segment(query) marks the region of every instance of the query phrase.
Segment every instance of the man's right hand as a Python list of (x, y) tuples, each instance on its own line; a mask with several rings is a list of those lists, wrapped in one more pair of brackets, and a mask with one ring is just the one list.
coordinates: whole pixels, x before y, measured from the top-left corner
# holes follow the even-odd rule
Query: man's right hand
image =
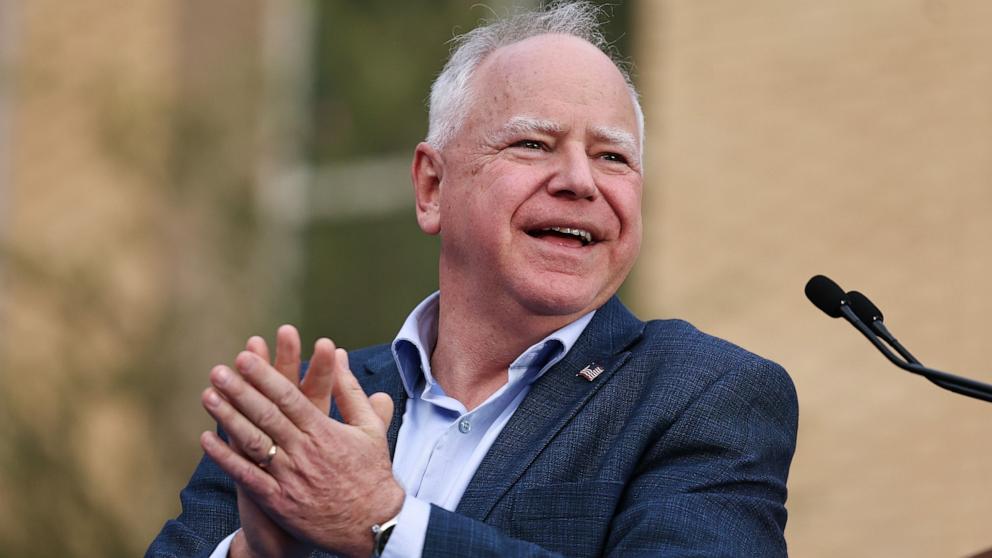
[[(276, 523), (238, 486), (237, 491), (237, 504), (242, 527), (233, 540), (228, 554), (233, 558), (255, 558), (307, 556), (312, 549), (307, 545), (297, 540)], [(298, 332), (293, 326), (285, 325), (279, 328), (276, 335), (276, 353), (274, 367), (295, 385), (300, 385), (301, 343)], [(250, 338), (245, 346), (247, 350), (270, 362), (269, 350), (263, 338), (255, 336)], [(329, 413), (330, 400), (323, 395), (316, 395), (316, 390), (307, 388), (313, 386), (304, 386), (303, 391), (314, 404)], [(232, 441), (232, 447), (243, 453), (242, 449)]]

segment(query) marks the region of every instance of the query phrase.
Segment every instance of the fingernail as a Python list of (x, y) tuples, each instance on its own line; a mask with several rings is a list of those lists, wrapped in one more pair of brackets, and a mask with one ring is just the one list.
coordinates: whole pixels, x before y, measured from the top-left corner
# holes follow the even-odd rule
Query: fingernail
[(255, 360), (250, 353), (242, 352), (236, 360), (236, 364), (238, 368), (242, 373), (246, 373), (251, 371), (255, 365)]
[(231, 378), (231, 375), (229, 371), (222, 367), (218, 367), (220, 368), (215, 369), (214, 375), (215, 381), (217, 385), (222, 386), (227, 385)]
[(219, 395), (215, 392), (212, 391), (207, 394), (206, 399), (207, 404), (212, 407), (216, 407), (220, 403), (220, 399)]

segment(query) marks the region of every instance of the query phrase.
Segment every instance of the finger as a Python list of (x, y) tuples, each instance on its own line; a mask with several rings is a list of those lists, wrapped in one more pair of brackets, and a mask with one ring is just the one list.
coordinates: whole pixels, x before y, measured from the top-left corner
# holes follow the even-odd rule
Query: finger
[(275, 442), (247, 419), (229, 403), (213, 388), (207, 388), (200, 397), (204, 407), (226, 433), (231, 441), (232, 450), (243, 455), (257, 463), (270, 461), (268, 454)]
[(277, 370), (294, 384), (299, 385), (299, 377), (301, 353), (301, 344), (299, 334), (297, 330), (294, 326), (287, 324), (279, 327), (276, 336), (276, 349), (274, 365)]
[(369, 401), (375, 413), (382, 422), (385, 429), (388, 429), (391, 422), (394, 408), (394, 404), (392, 398), (387, 394), (380, 391), (369, 396)]
[(200, 436), (200, 444), (206, 454), (240, 486), (245, 488), (252, 496), (263, 501), (269, 500), (271, 496), (279, 492), (279, 485), (275, 478), (262, 468), (234, 452), (229, 445), (223, 442), (214, 432), (206, 431)]
[(267, 362), (270, 362), (269, 350), (265, 341), (261, 336), (251, 336), (246, 343), (246, 350), (251, 351)]
[(345, 422), (352, 425), (366, 427), (371, 427), (377, 430), (381, 428), (381, 422), (360, 385), (347, 366), (348, 360), (346, 351), (342, 349), (336, 349), (333, 373), (334, 390), (333, 388), (333, 396)]
[[(281, 445), (289, 445), (298, 439), (300, 431), (283, 413), (277, 403), (261, 392), (243, 377), (225, 366), (217, 366), (210, 373), (210, 382), (224, 398), (231, 405), (251, 423)], [(246, 351), (239, 354), (238, 360), (243, 360), (249, 356), (254, 364), (255, 374), (266, 374), (281, 381), (289, 390), (298, 392), (298, 389), (255, 354)]]
[[(254, 422), (275, 437), (282, 444), (292, 443), (300, 435), (300, 431), (309, 432), (314, 421), (320, 418), (327, 418), (303, 394), (301, 390), (289, 380), (254, 354), (249, 352), (241, 352), (234, 362), (244, 378), (246, 384), (263, 402), (257, 402), (258, 407), (250, 406), (244, 413)], [(292, 429), (292, 436), (284, 440), (279, 435), (287, 430), (271, 430), (260, 421), (268, 420), (267, 413), (278, 414), (288, 425), (279, 425), (280, 429)]]
[(335, 353), (335, 345), (330, 339), (322, 338), (315, 343), (314, 350), (307, 372), (303, 379), (301, 386), (302, 391), (313, 404), (325, 415), (329, 414), (330, 409)]

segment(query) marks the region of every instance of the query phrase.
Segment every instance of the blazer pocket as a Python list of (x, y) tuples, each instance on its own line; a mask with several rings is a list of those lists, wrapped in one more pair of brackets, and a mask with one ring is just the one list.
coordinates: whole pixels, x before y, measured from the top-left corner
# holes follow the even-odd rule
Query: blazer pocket
[(519, 489), (513, 496), (512, 511), (514, 520), (535, 519), (571, 519), (588, 518), (611, 519), (625, 484), (615, 481), (584, 481), (576, 482), (526, 486)]

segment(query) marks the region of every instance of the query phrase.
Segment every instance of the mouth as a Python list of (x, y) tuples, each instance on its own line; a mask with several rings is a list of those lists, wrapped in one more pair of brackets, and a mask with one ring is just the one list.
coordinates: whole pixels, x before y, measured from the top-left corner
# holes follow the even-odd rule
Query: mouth
[(556, 226), (527, 231), (528, 235), (535, 238), (549, 239), (556, 239), (564, 242), (571, 246), (579, 245), (583, 247), (593, 243), (593, 237), (590, 231), (584, 229)]

